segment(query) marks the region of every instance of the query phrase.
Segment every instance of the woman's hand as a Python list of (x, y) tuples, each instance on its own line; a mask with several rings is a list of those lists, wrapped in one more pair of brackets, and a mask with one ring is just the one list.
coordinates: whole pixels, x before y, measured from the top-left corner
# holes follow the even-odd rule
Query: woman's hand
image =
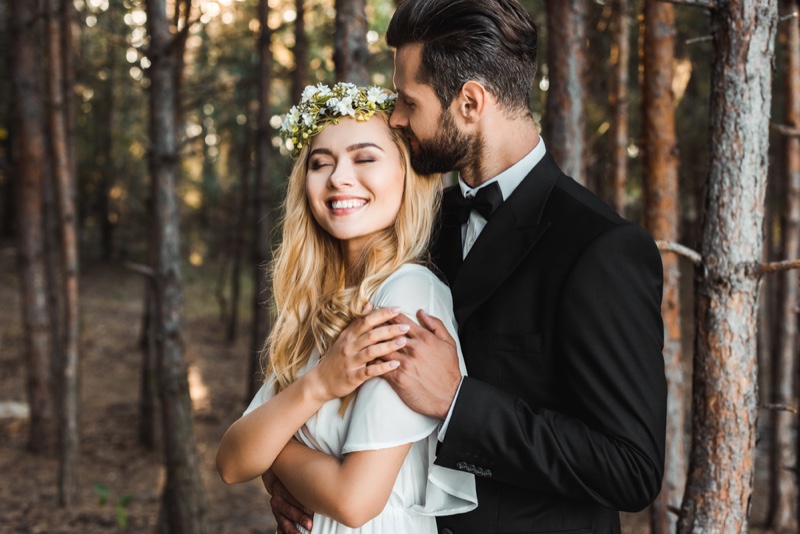
[(399, 367), (399, 361), (384, 361), (380, 359), (395, 352), (405, 346), (407, 340), (404, 335), (410, 330), (407, 324), (386, 324), (400, 313), (399, 308), (385, 308), (373, 310), (372, 304), (368, 304), (364, 311), (369, 313), (362, 318), (354, 320), (341, 333), (334, 343), (312, 371), (302, 377), (308, 379), (314, 395), (322, 402), (347, 396), (370, 378), (382, 375)]

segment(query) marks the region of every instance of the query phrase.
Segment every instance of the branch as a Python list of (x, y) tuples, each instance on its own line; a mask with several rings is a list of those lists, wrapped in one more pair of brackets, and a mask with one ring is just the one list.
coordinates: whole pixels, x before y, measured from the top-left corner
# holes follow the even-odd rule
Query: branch
[(794, 127), (789, 125), (773, 123), (770, 123), (770, 129), (775, 132), (782, 135), (792, 137), (800, 137), (800, 128)]
[(770, 410), (782, 411), (786, 411), (792, 413), (796, 415), (798, 414), (798, 410), (796, 407), (784, 404), (765, 404), (761, 407)]
[(155, 270), (148, 266), (131, 262), (123, 262), (124, 267), (149, 277), (154, 278), (156, 274)]
[(661, 240), (657, 240), (656, 243), (659, 250), (663, 252), (673, 252), (690, 260), (695, 265), (700, 265), (703, 260), (702, 256), (697, 252), (680, 244)]
[(717, 7), (715, 0), (662, 0), (673, 4), (694, 7), (699, 7), (709, 9), (713, 9)]
[(800, 259), (793, 260), (787, 260), (779, 262), (766, 263), (757, 265), (756, 273), (760, 275), (763, 274), (778, 272), (794, 269), (800, 269)]

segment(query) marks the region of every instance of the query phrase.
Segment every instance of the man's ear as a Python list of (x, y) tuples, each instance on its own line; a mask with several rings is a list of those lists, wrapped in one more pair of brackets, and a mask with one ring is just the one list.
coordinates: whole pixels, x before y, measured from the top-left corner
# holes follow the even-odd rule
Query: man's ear
[(467, 124), (473, 124), (478, 122), (485, 111), (489, 95), (486, 89), (483, 85), (476, 81), (467, 81), (462, 87), (456, 99), (457, 105), (457, 112)]

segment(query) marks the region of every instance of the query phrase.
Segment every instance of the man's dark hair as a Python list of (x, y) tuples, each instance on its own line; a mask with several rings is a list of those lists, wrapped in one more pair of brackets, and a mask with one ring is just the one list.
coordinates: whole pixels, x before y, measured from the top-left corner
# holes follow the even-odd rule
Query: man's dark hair
[(386, 36), (387, 43), (395, 48), (414, 43), (423, 44), (421, 63), (418, 74), (418, 81), (430, 85), (435, 91), (445, 110), (468, 80), (479, 81), (494, 95), (501, 107), (510, 110), (529, 109), (531, 88), (537, 67), (537, 33), (535, 23), (517, 0), (402, 0), (390, 22)]

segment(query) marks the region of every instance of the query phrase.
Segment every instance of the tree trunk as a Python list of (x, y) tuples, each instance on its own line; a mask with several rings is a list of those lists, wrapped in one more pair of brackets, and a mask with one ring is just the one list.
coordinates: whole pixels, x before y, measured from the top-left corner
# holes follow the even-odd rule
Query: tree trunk
[(620, 215), (625, 216), (625, 211), (627, 199), (626, 194), (628, 175), (627, 163), (628, 157), (628, 93), (630, 58), (630, 9), (629, 0), (615, 0), (612, 6), (613, 12), (613, 25), (614, 31), (611, 57), (611, 61), (614, 71), (612, 86), (610, 93), (610, 104), (612, 116), (610, 136), (611, 144), (612, 178), (612, 206)]
[[(100, 147), (99, 151), (102, 163), (100, 168), (101, 178), (98, 190), (97, 217), (100, 228), (101, 247), (103, 259), (109, 261), (113, 254), (113, 243), (114, 225), (111, 219), (110, 206), (110, 195), (115, 173), (115, 166), (113, 157), (114, 139), (113, 132), (117, 126), (114, 121), (114, 76), (110, 75), (103, 83), (103, 94), (102, 107), (98, 114), (99, 123), (99, 130), (103, 132), (99, 140)], [(114, 72), (118, 50), (114, 47), (109, 47), (106, 66), (110, 74)]]
[(151, 112), (150, 121), (150, 161), (152, 177), (155, 233), (155, 265), (156, 305), (155, 328), (158, 359), (158, 382), (162, 414), (162, 425), (166, 462), (166, 479), (162, 497), (161, 531), (173, 533), (208, 533), (205, 499), (200, 475), (191, 401), (182, 341), (182, 297), (178, 215), (176, 192), (179, 160), (176, 121), (177, 116), (175, 87), (176, 51), (174, 37), (169, 28), (165, 0), (147, 0), (147, 24), (150, 41), (151, 78), (150, 95)]
[(292, 104), (299, 103), (304, 87), (307, 85), (309, 77), (308, 72), (308, 36), (305, 29), (305, 0), (295, 0), (297, 17), (295, 23), (295, 44), (293, 50), (295, 65), (292, 82)]
[[(643, 85), (643, 171), (645, 178), (645, 225), (656, 240), (675, 242), (679, 240), (678, 148), (675, 127), (675, 104), (672, 88), (675, 40), (674, 7), (670, 4), (656, 0), (644, 0)], [(652, 507), (652, 534), (666, 534), (675, 532), (678, 517), (669, 510), (679, 508), (683, 496), (686, 471), (684, 391), (685, 383), (681, 345), (680, 289), (680, 272), (679, 259), (676, 254), (666, 253), (662, 256), (665, 277), (662, 304), (662, 313), (665, 329), (665, 340), (663, 352), (668, 386), (667, 435), (665, 471), (661, 492)]]
[(58, 382), (60, 413), (60, 443), (59, 500), (61, 505), (69, 507), (77, 503), (79, 488), (78, 472), (79, 450), (79, 340), (77, 227), (76, 220), (74, 182), (69, 147), (73, 145), (68, 139), (68, 124), (64, 81), (66, 68), (64, 64), (61, 11), (61, 0), (46, 0), (47, 86), (50, 108), (48, 113), (52, 152), (51, 164), (57, 193), (61, 250), (62, 298), (64, 306), (63, 351), (57, 356)]
[(251, 127), (245, 126), (243, 133), (240, 169), (240, 202), (234, 232), (234, 240), (231, 271), (231, 298), (230, 313), (226, 339), (231, 343), (235, 342), (237, 336), (238, 322), (238, 315), (241, 290), (240, 286), (242, 257), (245, 251), (246, 245), (247, 228), (250, 220), (248, 216), (249, 212), (248, 206), (251, 198), (250, 181), (252, 150)]
[(269, 104), (271, 83), (272, 53), (270, 45), (271, 31), (267, 23), (270, 10), (268, 0), (259, 0), (259, 16), (261, 24), (261, 34), (259, 42), (259, 88), (258, 92), (259, 106), (257, 117), (255, 190), (254, 198), (253, 215), (256, 224), (253, 242), (253, 261), (255, 268), (253, 315), (253, 331), (250, 364), (248, 374), (247, 400), (251, 399), (260, 385), (261, 367), (260, 354), (270, 330), (271, 322), (268, 306), (271, 299), (271, 293), (268, 278), (264, 269), (270, 267), (271, 257), (270, 235), (272, 230), (269, 212), (271, 201), (270, 169), (271, 165), (271, 132), (269, 122), (271, 113)]
[[(144, 282), (145, 286), (144, 291), (145, 296), (140, 339), (140, 348), (142, 352), (139, 405), (139, 442), (151, 450), (156, 450), (157, 443), (159, 420), (158, 416), (159, 406), (157, 377), (158, 367), (158, 360), (155, 336), (155, 279), (151, 276), (146, 276)], [(155, 265), (155, 256), (151, 249), (151, 265)], [(154, 236), (155, 229), (150, 228), (149, 235)], [(155, 244), (150, 244), (152, 249)]]
[(711, 20), (714, 49), (711, 96), (711, 155), (701, 245), (703, 264), (696, 272), (697, 329), (693, 383), (693, 434), (689, 473), (679, 526), (679, 533), (747, 533), (753, 478), (757, 415), (756, 364), (758, 277), (751, 267), (761, 262), (769, 134), (769, 111), (771, 104), (771, 71), (777, 22), (776, 3), (770, 0), (723, 0), (717, 2)]
[[(14, 135), (10, 134), (4, 137), (0, 136), (0, 238), (13, 239), (16, 234), (14, 221), (16, 216), (14, 181), (11, 172), (14, 165)], [(7, 84), (12, 78), (10, 59), (11, 42), (10, 27), (6, 9), (8, 3), (0, 1), (0, 47), (3, 51), (3, 73), (5, 77), (3, 83), (3, 90), (7, 92), (10, 88)], [(6, 102), (2, 103), (3, 108), (2, 112), (10, 123), (13, 112), (13, 98), (8, 98)]]
[(17, 161), (18, 253), (19, 259), (21, 299), (28, 378), (27, 391), (30, 408), (29, 449), (35, 452), (56, 452), (57, 422), (52, 383), (50, 321), (47, 308), (47, 287), (43, 241), (43, 218), (42, 189), (46, 163), (45, 158), (44, 111), (41, 104), (37, 73), (41, 58), (39, 46), (40, 27), (36, 5), (26, 0), (12, 0), (10, 4), (11, 32), (14, 45), (11, 51), (12, 79), (12, 92), (15, 103), (15, 121), (19, 144), (19, 157)]
[(585, 185), (586, 181), (584, 170), (585, 137), (584, 78), (586, 59), (585, 55), (586, 37), (586, 21), (589, 3), (583, 0), (547, 0), (547, 33), (548, 37), (547, 62), (549, 85), (545, 115), (546, 125), (543, 133), (548, 149), (565, 174)]
[[(772, 445), (770, 473), (771, 487), (769, 526), (776, 532), (797, 532), (797, 511), (798, 501), (796, 463), (795, 427), (797, 415), (789, 412), (774, 410), (771, 414)], [(774, 404), (797, 406), (797, 397), (795, 386), (798, 351), (798, 337), (797, 333), (800, 277), (797, 271), (789, 270), (779, 274), (780, 308), (776, 320), (779, 330), (773, 353), (772, 378), (772, 400)], [(785, 141), (785, 180), (782, 242), (782, 256), (787, 259), (800, 258), (800, 137), (787, 137)], [(786, 56), (788, 63), (785, 74), (785, 116), (784, 123), (795, 128), (800, 127), (800, 23), (797, 18), (786, 20)], [(800, 11), (799, 0), (783, 0), (783, 11), (787, 14)]]
[(369, 84), (369, 54), (367, 40), (366, 0), (335, 0), (336, 12), (334, 46), (334, 59), (337, 81), (353, 83), (360, 86), (365, 86)]

